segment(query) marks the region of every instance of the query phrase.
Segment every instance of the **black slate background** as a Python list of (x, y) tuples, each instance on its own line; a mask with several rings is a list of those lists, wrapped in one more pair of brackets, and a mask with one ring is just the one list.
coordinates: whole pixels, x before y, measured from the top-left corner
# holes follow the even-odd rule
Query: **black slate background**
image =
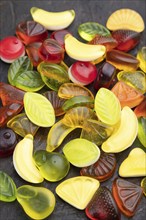
[[(94, 21), (99, 23), (105, 25), (107, 20), (111, 13), (118, 9), (123, 8), (129, 8), (135, 10), (140, 13), (144, 20), (146, 20), (146, 2), (143, 0), (75, 0), (10, 0), (0, 0), (0, 39), (1, 39), (9, 35), (15, 35), (15, 28), (18, 23), (25, 20), (31, 20), (30, 8), (34, 6), (42, 8), (49, 11), (61, 11), (69, 9), (74, 9), (76, 13), (76, 16), (74, 21), (68, 29), (76, 37), (81, 40), (77, 32), (77, 28), (79, 24), (89, 21)], [(56, 200), (56, 206), (54, 212), (45, 220), (86, 220), (88, 219), (83, 211), (78, 210), (68, 204), (64, 202), (55, 194)], [(28, 220), (30, 219), (24, 212), (16, 200), (15, 202), (9, 203), (0, 202), (0, 220)], [(14, 169), (12, 161), (12, 156), (8, 158), (0, 158), (0, 170), (2, 170), (11, 176), (15, 182), (17, 187), (26, 184), (30, 184), (20, 178)], [(117, 168), (113, 177), (107, 181), (100, 184), (106, 186), (111, 190), (114, 178), (118, 176), (118, 168), (121, 163), (128, 155), (131, 149), (135, 147), (142, 147), (138, 140), (136, 140), (131, 148), (128, 149), (123, 152), (116, 155), (117, 161)], [(130, 220), (141, 220), (145, 219), (146, 215), (146, 200), (143, 195), (142, 201), (138, 207), (136, 213)], [(0, 60), (0, 81), (7, 82), (7, 71), (10, 65), (5, 63)], [(45, 146), (41, 139), (45, 133), (46, 135), (49, 130), (43, 129), (40, 132), (40, 140), (36, 140), (35, 145), (35, 150), (40, 149), (45, 149)], [(129, 52), (135, 56), (141, 47), (146, 45), (145, 36), (146, 36), (146, 32), (143, 32), (142, 38), (140, 44), (133, 50)], [(45, 181), (38, 186), (43, 186), (50, 189), (54, 194), (56, 186), (62, 181), (56, 183), (52, 183)], [(68, 141), (74, 138), (79, 136), (80, 130), (76, 130), (69, 135), (63, 142), (62, 146)], [(79, 169), (72, 166), (68, 175), (65, 179), (75, 176), (79, 175)], [(139, 185), (142, 179), (143, 178), (127, 178), (127, 180)], [(73, 62), (70, 58), (66, 57), (65, 58), (66, 63), (70, 66)], [(93, 88), (93, 84), (88, 87), (95, 93), (96, 93)], [(128, 218), (122, 215), (121, 220), (126, 220), (130, 218)]]

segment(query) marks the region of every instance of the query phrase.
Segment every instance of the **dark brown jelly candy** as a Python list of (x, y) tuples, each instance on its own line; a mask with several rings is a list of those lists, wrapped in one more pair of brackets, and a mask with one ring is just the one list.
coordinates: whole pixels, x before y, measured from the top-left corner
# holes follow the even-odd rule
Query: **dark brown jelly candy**
[(118, 50), (125, 52), (127, 52), (132, 49), (140, 42), (141, 34), (141, 33), (130, 30), (125, 30), (119, 29), (121, 30), (116, 30), (112, 32), (112, 37), (116, 40), (118, 44), (116, 48)]
[(0, 157), (6, 157), (12, 155), (14, 149), (17, 143), (17, 137), (15, 133), (14, 133), (12, 129), (8, 128), (0, 128)]
[(142, 197), (143, 193), (143, 191), (141, 187), (126, 180), (120, 178), (116, 178), (113, 183), (113, 188), (112, 186), (113, 194), (114, 198), (117, 204), (117, 205), (122, 213), (127, 216), (130, 217), (134, 215), (137, 207)]
[(89, 219), (96, 220), (120, 220), (120, 213), (118, 209), (110, 191), (105, 187), (99, 187), (97, 191), (95, 193), (85, 210), (86, 214)]
[(101, 155), (98, 161), (95, 163), (87, 167), (85, 167), (81, 169), (80, 174), (83, 176), (88, 176), (97, 179), (101, 182), (102, 182), (110, 178), (113, 174), (115, 170), (116, 166), (116, 159), (114, 154), (110, 153), (101, 152)]
[(21, 22), (17, 25), (16, 30), (16, 34), (19, 39), (26, 45), (27, 45), (33, 42), (43, 42), (46, 38), (47, 40), (48, 34), (48, 32), (45, 27), (44, 27), (40, 24), (34, 21), (23, 21), (25, 22)]
[(97, 75), (97, 77), (94, 82), (94, 87), (97, 91), (98, 90), (102, 87), (109, 88), (112, 81), (116, 74), (116, 68), (111, 64), (107, 62), (106, 62), (100, 67), (99, 67)]

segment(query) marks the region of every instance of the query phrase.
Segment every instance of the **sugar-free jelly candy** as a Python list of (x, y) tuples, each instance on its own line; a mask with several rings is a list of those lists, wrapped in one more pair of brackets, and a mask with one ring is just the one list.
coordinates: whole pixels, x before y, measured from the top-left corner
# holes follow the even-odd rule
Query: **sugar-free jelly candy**
[(137, 58), (140, 62), (140, 66), (139, 64), (140, 69), (146, 73), (146, 47), (142, 47), (138, 53), (137, 56)]
[(62, 120), (60, 120), (54, 124), (49, 131), (47, 138), (47, 145), (46, 150), (50, 152), (51, 152), (60, 146), (63, 141), (68, 134), (73, 131), (76, 127), (71, 127), (64, 124)]
[(113, 93), (109, 90), (105, 88), (100, 88), (95, 97), (95, 103), (94, 107), (98, 118), (104, 123), (110, 125), (114, 125), (119, 122), (119, 121), (121, 117), (121, 108), (120, 103), (118, 99), (115, 95), (114, 93)]
[(51, 102), (51, 103), (54, 109), (56, 117), (57, 116), (59, 116), (64, 114), (65, 113), (63, 109), (62, 108), (63, 104), (65, 103), (65, 99), (63, 99), (59, 97), (57, 92), (55, 91), (48, 91), (42, 94)]
[(40, 47), (42, 44), (42, 42), (35, 42), (28, 44), (26, 47), (26, 52), (34, 67), (37, 67), (40, 62), (42, 61), (39, 56), (38, 53), (38, 51)]
[(7, 127), (11, 128), (16, 133), (23, 137), (24, 137), (28, 134), (32, 134), (34, 136), (38, 130), (39, 128), (38, 126), (31, 122), (28, 118), (25, 113), (20, 113), (22, 114), (19, 114), (15, 116), (10, 120), (7, 123)]
[(141, 143), (145, 148), (146, 146), (146, 117), (139, 117), (138, 120), (138, 138)]
[(126, 30), (117, 30), (112, 32), (112, 36), (117, 42), (117, 44), (116, 49), (122, 51), (127, 52), (135, 47), (140, 41), (141, 33), (136, 32), (131, 30), (128, 30), (124, 29)]
[(17, 103), (23, 104), (23, 99), (25, 92), (15, 87), (3, 82), (0, 82), (0, 98), (2, 102), (3, 106), (16, 102), (14, 103)]
[(26, 45), (32, 43), (32, 42), (36, 42), (40, 41), (41, 42), (48, 38), (48, 32), (45, 28), (45, 27), (38, 23), (34, 21), (24, 21), (26, 22), (21, 22), (17, 25), (16, 30), (16, 34), (19, 39)]
[(16, 198), (16, 186), (12, 178), (6, 173), (2, 171), (0, 171), (0, 201), (9, 202), (13, 202)]
[(105, 181), (110, 178), (113, 174), (115, 170), (116, 166), (116, 159), (114, 154), (110, 154), (103, 152), (101, 152), (100, 159), (99, 157), (98, 161), (91, 165), (87, 167), (83, 167), (80, 171), (80, 174), (83, 176), (88, 176), (97, 179), (101, 182)]
[(23, 185), (17, 189), (17, 200), (20, 204), (25, 212), (29, 217), (33, 219), (40, 220), (45, 218), (49, 216), (54, 210), (56, 201), (55, 202), (55, 197), (53, 193), (48, 189), (43, 187), (39, 187), (27, 185)]
[(53, 63), (60, 63), (64, 58), (64, 54), (65, 52), (63, 48), (56, 40), (52, 39), (46, 39), (42, 44), (38, 51), (39, 56), (42, 60), (47, 61)]
[(17, 143), (17, 137), (15, 133), (12, 129), (8, 128), (0, 128), (0, 157), (6, 157), (11, 155), (12, 154), (15, 147)]
[(134, 112), (138, 118), (142, 116), (145, 117), (146, 117), (146, 96), (144, 96), (144, 100), (134, 109)]
[(130, 54), (125, 53), (125, 52), (120, 51), (113, 49), (115, 50), (107, 51), (106, 57), (106, 61), (110, 63), (116, 67), (117, 69), (127, 71), (134, 71), (138, 68), (139, 64), (139, 60), (135, 58), (135, 57)]
[(94, 105), (94, 101), (91, 97), (85, 96), (76, 96), (71, 98), (67, 100), (66, 100), (62, 106), (62, 108), (65, 112), (66, 111), (70, 109), (78, 106), (86, 106), (93, 109)]
[(138, 106), (143, 100), (144, 99), (144, 95), (124, 82), (120, 81), (118, 82), (117, 82), (111, 90), (117, 97), (119, 99), (122, 109), (125, 106), (129, 106), (131, 108)]
[(61, 183), (56, 187), (56, 191), (57, 195), (63, 199), (65, 201), (76, 208), (81, 210), (85, 209), (91, 199), (96, 191), (99, 187), (100, 184), (99, 181), (89, 177), (82, 176), (78, 176), (76, 177), (70, 178), (66, 180)]
[(137, 135), (138, 128), (138, 124), (136, 116), (133, 111), (132, 109), (127, 106), (125, 106), (120, 113), (120, 120), (119, 122), (115, 127), (114, 131), (106, 141), (101, 146), (103, 151), (109, 153), (116, 153), (121, 152), (130, 147), (135, 140)]
[(30, 134), (28, 134), (17, 144), (14, 150), (13, 157), (13, 164), (16, 171), (21, 178), (28, 182), (33, 183), (39, 183), (43, 182), (44, 179), (35, 165), (33, 158), (33, 136)]
[(117, 46), (117, 42), (111, 35), (107, 36), (98, 35), (99, 34), (95, 35), (95, 37), (88, 43), (90, 44), (97, 45), (95, 44), (104, 45), (106, 47), (106, 51), (107, 51), (111, 50)]
[(133, 148), (135, 149), (131, 150), (128, 156), (121, 164), (119, 168), (119, 175), (122, 177), (137, 177), (146, 176), (146, 162), (145, 164), (146, 158), (146, 153), (140, 148)]
[(10, 119), (22, 111), (23, 107), (23, 104), (17, 103), (13, 103), (6, 105), (0, 108), (0, 127), (4, 126)]
[(69, 69), (68, 71), (69, 77), (72, 82), (77, 83), (75, 84), (87, 85), (94, 81), (97, 75), (97, 70), (95, 65), (90, 62), (76, 61), (78, 62), (73, 63)]
[(14, 36), (10, 36), (5, 38), (0, 41), (0, 59), (7, 63), (12, 63), (12, 62), (20, 57), (24, 56), (25, 54), (25, 48), (21, 41), (16, 37)]
[(38, 71), (41, 75), (42, 79), (47, 86), (51, 89), (55, 91), (58, 91), (59, 87), (63, 84), (69, 82), (69, 79), (67, 71), (64, 67), (58, 64), (46, 62), (42, 62), (38, 65), (37, 69)]
[(112, 189), (114, 198), (118, 207), (122, 213), (128, 217), (132, 217), (135, 214), (137, 207), (141, 200), (142, 196), (142, 188), (139, 186), (124, 179), (118, 178), (116, 178), (113, 183), (113, 185)]
[(144, 178), (143, 178), (141, 182), (141, 186), (143, 190), (143, 193), (146, 197), (146, 177)]
[(126, 29), (131, 30), (139, 32), (141, 32), (143, 31), (145, 27), (143, 19), (139, 13), (134, 10), (128, 9), (129, 8), (125, 8), (117, 10), (111, 14), (107, 21), (106, 26), (109, 29), (115, 31), (113, 30)]
[(82, 167), (89, 166), (94, 163), (99, 159), (100, 155), (100, 150), (97, 145), (85, 139), (81, 138), (77, 138), (68, 142), (63, 148), (63, 152), (65, 155), (68, 161), (73, 165), (77, 167)]
[(36, 165), (38, 168), (42, 176), (47, 180), (51, 182), (55, 182), (60, 180), (64, 178), (68, 173), (70, 168), (70, 164), (64, 155), (60, 153), (56, 152), (48, 152), (44, 150), (40, 150), (35, 152), (33, 157)]
[(140, 71), (120, 71), (117, 75), (118, 80), (121, 81), (125, 82), (126, 83), (134, 88), (143, 94), (146, 92), (146, 74), (144, 72)]
[(94, 98), (94, 96), (92, 92), (87, 88), (83, 86), (73, 83), (66, 83), (62, 84), (59, 88), (58, 92), (58, 96), (65, 99), (69, 99), (75, 96), (84, 95), (84, 96), (88, 96), (92, 98)]
[(110, 31), (107, 28), (100, 24), (96, 22), (85, 22), (87, 23), (80, 24), (78, 28), (78, 32), (81, 37), (85, 40), (90, 41), (94, 38), (96, 34), (98, 34), (102, 36), (108, 36), (110, 35)]
[(111, 64), (107, 62), (105, 62), (102, 66), (101, 65), (97, 71), (97, 76), (94, 82), (94, 88), (97, 90), (101, 88), (102, 87), (109, 88), (116, 74), (116, 68)]
[(64, 39), (65, 35), (69, 33), (69, 31), (65, 29), (64, 30), (60, 30), (52, 32), (52, 35), (51, 33), (50, 38), (54, 39), (55, 40), (64, 48), (65, 48), (65, 44)]
[(55, 122), (55, 116), (54, 109), (51, 103), (46, 97), (42, 95), (37, 93), (27, 92), (26, 92), (24, 96), (24, 106), (25, 112), (30, 121), (39, 126), (44, 127), (48, 127), (52, 126)]
[(91, 200), (87, 206), (85, 210), (86, 214), (89, 219), (96, 220), (119, 220), (122, 218), (120, 218), (121, 216), (116, 204), (113, 197), (112, 196), (111, 192), (105, 187), (99, 187), (95, 193)]

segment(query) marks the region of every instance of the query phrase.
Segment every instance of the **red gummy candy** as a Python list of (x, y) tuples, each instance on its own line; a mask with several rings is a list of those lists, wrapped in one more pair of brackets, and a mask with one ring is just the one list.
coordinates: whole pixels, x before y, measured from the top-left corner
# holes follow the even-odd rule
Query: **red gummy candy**
[(134, 110), (134, 114), (135, 113), (137, 117), (146, 117), (146, 95), (144, 99)]
[(36, 42), (29, 44), (26, 46), (26, 50), (27, 54), (31, 61), (34, 67), (37, 67), (42, 60), (40, 58), (38, 52), (39, 49), (42, 44), (41, 42)]
[(115, 170), (116, 166), (116, 160), (115, 155), (111, 153), (112, 154), (104, 153), (106, 152), (101, 152), (101, 154), (99, 160), (95, 163), (87, 167), (82, 168), (80, 172), (80, 174), (84, 176), (88, 176), (100, 180), (98, 181), (102, 182), (110, 178), (113, 174)]
[(137, 207), (142, 197), (143, 193), (143, 191), (141, 187), (137, 185), (125, 180), (120, 178), (116, 178), (113, 183), (113, 195), (116, 202), (118, 206), (122, 213), (129, 217), (133, 216), (135, 213)]
[(127, 52), (135, 47), (140, 41), (141, 33), (136, 32), (131, 30), (117, 30), (112, 32), (112, 37), (116, 40), (118, 44), (116, 48), (118, 50), (125, 52)]
[(92, 220), (120, 220), (120, 213), (112, 196), (109, 190), (105, 187), (99, 187), (97, 191), (95, 193), (85, 210), (87, 217)]
[(65, 43), (64, 38), (66, 34), (70, 33), (70, 32), (64, 29), (65, 30), (59, 30), (52, 32), (52, 35), (51, 33), (50, 38), (54, 39), (55, 40), (64, 48), (65, 48)]

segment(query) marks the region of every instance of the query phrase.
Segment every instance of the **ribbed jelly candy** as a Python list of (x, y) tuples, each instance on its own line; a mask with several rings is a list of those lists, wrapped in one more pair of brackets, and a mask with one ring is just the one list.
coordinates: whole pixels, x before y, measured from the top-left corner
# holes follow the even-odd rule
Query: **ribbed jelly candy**
[(40, 47), (42, 44), (42, 42), (35, 42), (28, 44), (26, 47), (26, 52), (29, 58), (33, 64), (34, 67), (37, 67), (40, 62), (42, 61), (38, 54), (38, 51)]
[(124, 179), (118, 178), (116, 178), (113, 183), (112, 192), (113, 190), (113, 195), (118, 207), (122, 213), (128, 217), (128, 218), (133, 216), (135, 214), (136, 210), (136, 209), (142, 198), (142, 188), (139, 186)]
[(138, 53), (137, 56), (137, 58), (140, 62), (140, 66), (139, 64), (140, 69), (146, 73), (146, 47), (142, 47)]

